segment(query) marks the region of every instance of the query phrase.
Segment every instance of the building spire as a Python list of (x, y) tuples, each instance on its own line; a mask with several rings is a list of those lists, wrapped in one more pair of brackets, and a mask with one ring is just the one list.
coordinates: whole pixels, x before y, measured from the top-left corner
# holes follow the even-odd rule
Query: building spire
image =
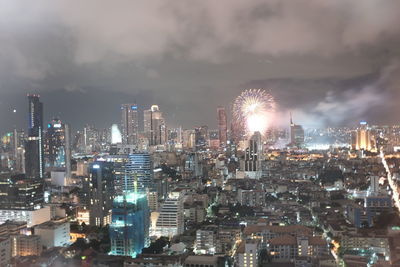
[(292, 114), (290, 111), (290, 125), (293, 125)]

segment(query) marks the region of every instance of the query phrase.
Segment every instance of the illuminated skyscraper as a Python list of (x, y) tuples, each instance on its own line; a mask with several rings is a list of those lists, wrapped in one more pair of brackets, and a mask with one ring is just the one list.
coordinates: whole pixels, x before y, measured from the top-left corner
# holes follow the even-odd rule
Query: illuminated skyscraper
[(152, 145), (163, 145), (166, 143), (167, 137), (167, 133), (165, 121), (162, 113), (159, 109), (158, 105), (152, 105), (150, 109), (144, 111), (144, 131), (146, 135), (149, 140), (149, 144)]
[(181, 192), (174, 192), (176, 191), (170, 193), (168, 197), (165, 201), (162, 207), (156, 224), (155, 235), (158, 236), (166, 236), (171, 238), (174, 236), (182, 234), (184, 230), (184, 225), (183, 202), (183, 197)]
[(242, 168), (248, 177), (253, 178), (260, 178), (261, 176), (261, 167), (262, 145), (262, 140), (260, 132), (255, 132), (248, 141), (248, 146), (245, 151), (244, 166)]
[(110, 223), (111, 219), (111, 212), (114, 194), (115, 193), (114, 184), (115, 177), (113, 164), (111, 162), (97, 161), (89, 165), (89, 178), (87, 178), (83, 181), (84, 183), (83, 188), (86, 188), (87, 192), (87, 199), (82, 202), (86, 202), (90, 213), (90, 225), (103, 226)]
[(374, 146), (373, 137), (369, 128), (367, 122), (362, 121), (361, 123), (360, 121), (360, 125), (355, 134), (355, 144), (353, 144), (353, 148), (357, 150), (364, 150), (368, 151), (372, 150)]
[(135, 188), (135, 182), (137, 182), (137, 192), (146, 194), (149, 191), (154, 191), (153, 172), (153, 168), (151, 159), (149, 154), (145, 153), (137, 153), (128, 155), (128, 160), (125, 165), (124, 191), (133, 191)]
[(26, 173), (27, 177), (32, 178), (44, 178), (44, 164), (43, 141), (43, 104), (40, 102), (39, 95), (28, 95), (29, 107), (29, 116), (28, 135), (28, 139), (25, 145), (25, 163)]
[(295, 147), (300, 148), (304, 145), (304, 130), (301, 125), (294, 124), (292, 119), (292, 115), (290, 113), (290, 145)]
[(127, 192), (114, 198), (112, 213), (112, 218), (109, 230), (111, 245), (111, 249), (110, 254), (113, 255), (128, 256), (135, 257), (140, 254), (143, 248), (149, 246), (149, 240), (150, 214), (146, 195), (135, 192)]
[(135, 104), (123, 104), (121, 105), (122, 117), (122, 140), (124, 144), (128, 144), (135, 145), (137, 144), (138, 136), (138, 112), (137, 105)]
[(209, 140), (208, 133), (208, 127), (206, 126), (203, 126), (195, 128), (195, 145), (197, 150), (203, 150), (207, 148), (208, 144), (208, 138)]
[(48, 124), (47, 129), (44, 140), (44, 151), (46, 166), (51, 167), (65, 167), (66, 151), (66, 136), (65, 125), (58, 119), (53, 119), (51, 123)]
[(225, 146), (227, 143), (227, 119), (226, 112), (224, 107), (219, 107), (217, 108), (218, 120), (218, 124), (219, 136), (220, 144), (221, 146)]

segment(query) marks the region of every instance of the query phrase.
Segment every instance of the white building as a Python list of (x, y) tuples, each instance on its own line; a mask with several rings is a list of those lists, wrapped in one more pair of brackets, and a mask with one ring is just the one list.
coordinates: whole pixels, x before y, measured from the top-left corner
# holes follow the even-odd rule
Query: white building
[(195, 252), (197, 254), (214, 254), (216, 251), (216, 237), (213, 230), (202, 230), (200, 229), (196, 231)]
[(58, 222), (50, 221), (37, 226), (34, 229), (35, 235), (40, 236), (43, 247), (44, 245), (46, 248), (59, 247), (64, 247), (69, 245), (70, 237), (70, 223), (62, 221)]
[(236, 261), (238, 265), (236, 266), (241, 267), (257, 267), (258, 265), (258, 255), (260, 251), (260, 241), (258, 240), (245, 240), (247, 241), (242, 241), (242, 242), (239, 246), (236, 252)]
[(45, 207), (35, 210), (18, 210), (4, 209), (0, 209), (0, 224), (2, 224), (8, 220), (13, 221), (18, 221), (27, 222), (27, 227), (32, 227), (39, 224), (49, 221), (51, 217), (50, 216), (51, 212), (50, 211), (50, 207)]
[(171, 192), (168, 197), (165, 201), (160, 211), (160, 214), (157, 220), (155, 232), (155, 236), (165, 236), (172, 237), (183, 233), (184, 229), (184, 222), (183, 205), (182, 194), (179, 192)]

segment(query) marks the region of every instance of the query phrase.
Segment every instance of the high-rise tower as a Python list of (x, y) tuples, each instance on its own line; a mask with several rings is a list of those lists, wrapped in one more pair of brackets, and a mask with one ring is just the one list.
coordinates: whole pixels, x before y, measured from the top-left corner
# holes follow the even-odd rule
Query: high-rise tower
[(304, 145), (304, 130), (301, 125), (298, 125), (294, 123), (293, 122), (291, 112), (290, 114), (290, 145), (296, 147), (300, 148), (301, 147)]
[(165, 122), (162, 112), (159, 109), (158, 105), (152, 105), (150, 109), (144, 111), (144, 131), (146, 135), (149, 140), (149, 144), (152, 145), (164, 145), (166, 142), (167, 138), (167, 134)]
[(26, 175), (30, 178), (44, 178), (44, 164), (43, 141), (43, 105), (40, 101), (40, 95), (28, 95), (29, 107), (29, 116), (28, 135), (28, 139), (25, 145), (25, 149), (26, 153), (25, 158)]
[(122, 117), (122, 140), (124, 144), (128, 144), (135, 145), (137, 144), (138, 136), (138, 114), (137, 105), (135, 104), (123, 104), (121, 105)]
[(219, 138), (220, 144), (221, 146), (225, 146), (227, 143), (227, 117), (226, 112), (224, 107), (219, 107), (217, 108), (218, 122)]

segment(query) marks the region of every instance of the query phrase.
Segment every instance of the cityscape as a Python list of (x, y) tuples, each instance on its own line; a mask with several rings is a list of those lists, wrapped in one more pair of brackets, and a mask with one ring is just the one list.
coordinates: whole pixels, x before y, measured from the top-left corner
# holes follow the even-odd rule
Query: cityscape
[(275, 0), (258, 1), (184, 2), (156, 1), (151, 4), (142, 1), (114, 3), (88, 0), (74, 6), (68, 1), (39, 1), (35, 4), (0, 0), (0, 104), (0, 266), (190, 267), (375, 267), (400, 266), (400, 122), (399, 118), (400, 80), (399, 63), (400, 3), (370, 0), (357, 3), (346, 1), (334, 3), (301, 0), (297, 3)]

